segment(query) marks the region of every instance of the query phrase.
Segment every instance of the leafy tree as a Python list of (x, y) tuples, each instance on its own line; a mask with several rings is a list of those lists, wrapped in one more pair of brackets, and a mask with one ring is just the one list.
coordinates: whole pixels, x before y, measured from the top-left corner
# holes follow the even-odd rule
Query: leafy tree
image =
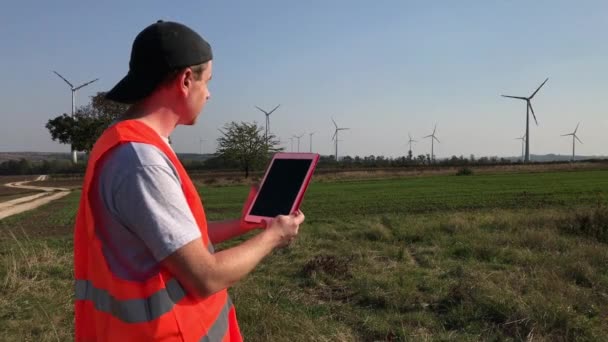
[(264, 128), (254, 123), (241, 122), (239, 123), (233, 121), (224, 125), (223, 130), (219, 129), (222, 134), (217, 140), (218, 146), (217, 155), (228, 161), (236, 162), (241, 170), (245, 171), (245, 177), (248, 178), (249, 172), (259, 167), (263, 167), (269, 159), (272, 153), (284, 150), (278, 146), (279, 142), (275, 135), (269, 134), (267, 140), (265, 137)]
[(73, 146), (74, 150), (89, 152), (100, 135), (112, 122), (117, 119), (128, 109), (128, 105), (118, 103), (105, 99), (105, 93), (100, 92), (91, 97), (91, 103), (84, 106), (79, 107), (73, 117), (65, 113), (61, 115), (49, 120), (45, 126), (49, 131), (53, 140), (65, 144), (69, 144)]

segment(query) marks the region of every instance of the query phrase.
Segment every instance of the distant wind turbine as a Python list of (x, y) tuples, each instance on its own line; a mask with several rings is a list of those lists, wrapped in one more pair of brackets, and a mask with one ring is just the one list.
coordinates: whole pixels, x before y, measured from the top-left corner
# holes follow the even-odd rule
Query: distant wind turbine
[(572, 146), (572, 161), (576, 160), (575, 159), (575, 143), (576, 143), (575, 139), (579, 141), (582, 145), (582, 141), (581, 141), (576, 134), (576, 133), (580, 124), (580, 122), (579, 122), (576, 127), (574, 131), (574, 132), (568, 134), (564, 134), (561, 136), (572, 136), (572, 141), (573, 139)]
[(529, 162), (530, 160), (529, 145), (530, 141), (529, 130), (529, 114), (531, 111), (537, 126), (538, 126), (538, 122), (535, 115), (531, 102), (532, 99), (546, 82), (548, 81), (548, 77), (529, 97), (522, 97), (506, 95), (500, 95), (504, 97), (517, 99), (526, 101), (526, 133), (525, 146), (526, 144), (525, 153), (525, 157), (524, 162)]
[(270, 122), (269, 118), (272, 113), (281, 106), (280, 105), (280, 104), (275, 107), (275, 108), (268, 112), (264, 110), (257, 106), (255, 106), (258, 110), (262, 111), (265, 115), (265, 140), (268, 141), (268, 135), (270, 127)]
[[(89, 81), (76, 87), (75, 87), (65, 78), (57, 72), (53, 71), (60, 78), (67, 83), (71, 90), (72, 96), (72, 116), (73, 118), (75, 113), (76, 99), (76, 92), (80, 89), (98, 80), (99, 80), (99, 78)], [(77, 151), (73, 149), (73, 144), (71, 148), (72, 152), (72, 160), (75, 165), (77, 162)]]
[(333, 136), (332, 139), (333, 140), (335, 141), (335, 153), (336, 163), (338, 160), (338, 135), (339, 131), (344, 130), (348, 130), (351, 128), (342, 128), (338, 127), (338, 126), (333, 118), (332, 117), (332, 121), (335, 127), (335, 131)]
[(300, 140), (304, 135), (304, 133), (300, 135), (299, 136), (295, 135), (292, 137), (297, 139), (297, 152), (300, 152)]
[(431, 162), (434, 162), (435, 159), (434, 154), (434, 143), (435, 139), (438, 143), (440, 143), (439, 139), (435, 136), (437, 125), (438, 124), (435, 124), (433, 132), (431, 135), (428, 135), (422, 138), (431, 138)]
[(317, 132), (311, 132), (313, 133), (309, 133), (310, 142), (309, 143), (309, 152), (313, 153), (312, 152), (312, 136)]
[(413, 140), (411, 135), (408, 131), (409, 140), (408, 141), (409, 147), (409, 151), (412, 152), (412, 156), (413, 156), (412, 145), (413, 142), (418, 142), (415, 140)]

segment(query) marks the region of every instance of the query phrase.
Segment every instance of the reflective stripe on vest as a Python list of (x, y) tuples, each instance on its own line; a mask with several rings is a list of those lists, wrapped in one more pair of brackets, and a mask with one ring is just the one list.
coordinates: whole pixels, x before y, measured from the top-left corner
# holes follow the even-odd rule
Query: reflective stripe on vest
[[(95, 305), (96, 309), (108, 313), (121, 320), (128, 323), (136, 323), (154, 320), (172, 309), (175, 304), (185, 297), (185, 291), (176, 279), (172, 279), (166, 284), (166, 288), (158, 291), (152, 295), (145, 299), (117, 300), (110, 295), (106, 290), (96, 288), (90, 281), (77, 279), (75, 289), (75, 296), (77, 300), (91, 300)], [(207, 246), (208, 251), (213, 254), (215, 250), (211, 242)]]
[(205, 336), (199, 341), (206, 342), (221, 341), (226, 334), (228, 327), (229, 317), (228, 317), (232, 304), (230, 297), (227, 297), (227, 301), (219, 315), (217, 319), (214, 323), (209, 329), (206, 336)]
[(173, 308), (175, 304), (185, 297), (186, 293), (176, 279), (172, 279), (166, 284), (166, 288), (158, 291), (147, 298), (123, 300), (118, 300), (111, 296), (106, 290), (97, 288), (88, 280), (78, 280), (76, 282), (76, 300), (89, 300), (93, 302), (96, 309), (108, 313), (121, 320), (128, 323), (137, 323), (151, 321), (158, 318)]
[[(76, 280), (76, 300), (91, 300), (97, 310), (108, 313), (117, 318), (128, 323), (138, 323), (152, 321), (172, 310), (175, 304), (185, 297), (185, 291), (176, 279), (172, 279), (166, 284), (166, 288), (155, 293), (149, 297), (140, 299), (118, 300), (114, 298), (105, 290), (96, 288), (90, 281), (84, 280)], [(201, 342), (219, 341), (226, 334), (228, 327), (228, 317), (232, 304), (230, 297), (227, 297), (227, 300), (216, 320), (207, 332), (207, 335), (201, 338)]]

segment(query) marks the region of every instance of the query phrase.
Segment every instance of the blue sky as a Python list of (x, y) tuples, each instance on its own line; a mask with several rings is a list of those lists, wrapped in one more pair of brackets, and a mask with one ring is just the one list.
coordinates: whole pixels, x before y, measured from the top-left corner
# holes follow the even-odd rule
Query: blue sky
[[(414, 154), (430, 153), (430, 141), (419, 139), (431, 132), (435, 123), (441, 144), (434, 145), (437, 157), (481, 155), (511, 156), (520, 154), (520, 142), (513, 139), (525, 132), (525, 102), (501, 98), (500, 94), (527, 96), (548, 76), (549, 80), (533, 101), (540, 126), (531, 125), (531, 154), (571, 153), (571, 140), (559, 135), (571, 132), (580, 120), (579, 136), (585, 144), (577, 146), (577, 155), (607, 155), (608, 137), (608, 45), (605, 38), (608, 31), (608, 2), (602, 1), (306, 1), (196, 1), (177, 2), (157, 1), (111, 1), (99, 2), (73, 1), (5, 1), (0, 16), (0, 118), (0, 151), (69, 151), (69, 147), (53, 142), (44, 126), (49, 119), (71, 110), (70, 90), (51, 70), (56, 70), (77, 85), (97, 77), (101, 79), (78, 93), (77, 105), (84, 105), (95, 92), (108, 90), (127, 72), (131, 43), (138, 32), (158, 19), (179, 21), (195, 29), (212, 44), (214, 51), (214, 75), (211, 87), (212, 97), (196, 127), (179, 127), (172, 138), (177, 152), (200, 152), (200, 138), (206, 139), (204, 152), (213, 152), (220, 127), (229, 120), (264, 122), (264, 115), (253, 107), (271, 108), (280, 103), (281, 107), (271, 116), (271, 129), (290, 151), (289, 136), (313, 132), (313, 151), (325, 154), (333, 153), (331, 117), (348, 130), (340, 133), (340, 154), (400, 156), (405, 154), (408, 131), (420, 142), (414, 145)], [(309, 150), (308, 133), (301, 141), (301, 151)]]

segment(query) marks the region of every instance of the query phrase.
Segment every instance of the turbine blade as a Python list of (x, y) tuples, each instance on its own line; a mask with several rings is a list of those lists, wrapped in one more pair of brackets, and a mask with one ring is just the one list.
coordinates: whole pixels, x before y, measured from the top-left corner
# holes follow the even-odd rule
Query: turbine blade
[(548, 77), (537, 89), (529, 98), (530, 99), (532, 99), (541, 88), (548, 80)]
[(537, 126), (538, 126), (538, 122), (536, 117), (532, 106), (530, 102), (528, 100), (528, 106), (532, 114)]
[(268, 115), (272, 114), (274, 111), (280, 107), (280, 104), (278, 105), (268, 113)]
[(433, 135), (428, 135), (426, 136), (422, 137), (424, 138), (433, 137), (431, 136)]
[(582, 144), (583, 143), (575, 134), (574, 136), (576, 139), (577, 140)]
[(72, 84), (66, 79), (58, 73), (55, 71), (53, 71), (54, 73), (62, 79), (72, 88), (74, 88)]
[(433, 136), (436, 132), (437, 124), (435, 124), (433, 132)]
[(580, 122), (579, 122), (576, 127), (574, 133), (574, 135), (577, 131), (580, 124)]
[(570, 134), (564, 134), (560, 136), (567, 136), (574, 135), (572, 133)]
[(334, 125), (335, 125), (336, 129), (338, 128), (338, 127), (334, 119), (332, 118), (331, 118)]
[(268, 115), (268, 113), (259, 107), (257, 106), (254, 107), (256, 108), (267, 115)]
[(523, 100), (527, 100), (527, 98), (523, 97), (513, 96), (505, 95), (501, 95), (501, 96), (509, 98), (519, 99)]
[(93, 80), (83, 84), (75, 88), (74, 90), (77, 90), (82, 88), (100, 79), (98, 78), (97, 78)]
[(434, 135), (433, 138), (439, 143), (441, 143), (438, 138), (437, 139)]

